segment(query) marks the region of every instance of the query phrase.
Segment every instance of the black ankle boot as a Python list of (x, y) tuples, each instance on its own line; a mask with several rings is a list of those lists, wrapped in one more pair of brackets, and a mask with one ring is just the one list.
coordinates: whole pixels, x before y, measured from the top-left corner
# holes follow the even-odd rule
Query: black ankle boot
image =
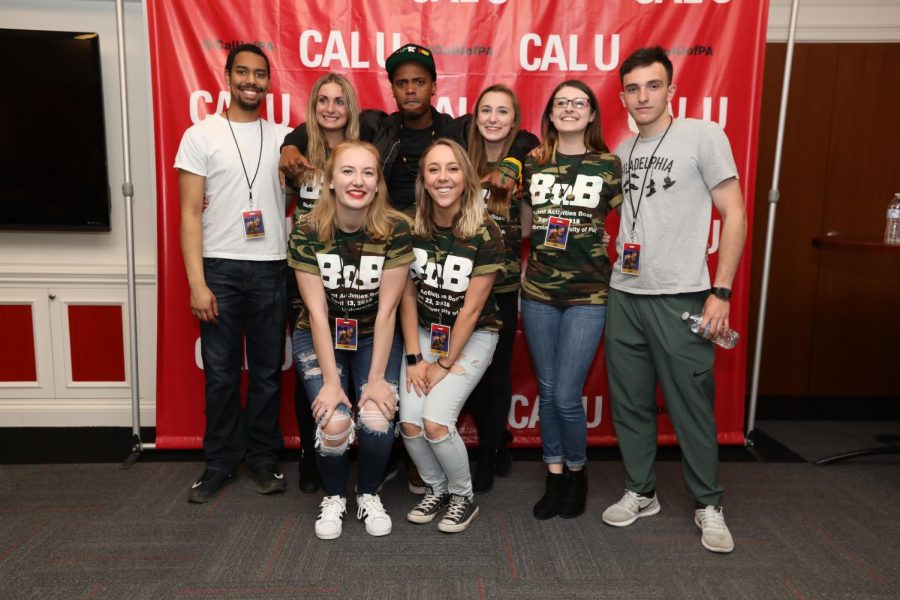
[(473, 488), (475, 492), (483, 493), (492, 489), (494, 481), (494, 477), (496, 450), (489, 448), (482, 448), (480, 452), (476, 469), (473, 480)]
[(562, 500), (559, 512), (559, 516), (563, 518), (573, 518), (585, 513), (587, 490), (587, 483), (585, 471), (582, 469), (575, 471), (569, 471), (566, 492)]
[(565, 474), (547, 473), (545, 492), (543, 496), (535, 505), (533, 509), (533, 514), (536, 519), (541, 520), (545, 520), (557, 516), (559, 513), (562, 501), (565, 494), (567, 483)]

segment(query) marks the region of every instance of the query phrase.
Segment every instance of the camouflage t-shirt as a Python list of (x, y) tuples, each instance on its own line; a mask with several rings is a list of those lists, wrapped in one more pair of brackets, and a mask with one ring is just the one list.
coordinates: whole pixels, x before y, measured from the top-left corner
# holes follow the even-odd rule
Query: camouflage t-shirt
[(491, 217), (498, 226), (501, 232), (505, 250), (505, 258), (506, 276), (502, 278), (498, 277), (494, 289), (496, 293), (514, 292), (520, 288), (522, 244), (521, 219), (521, 187), (513, 191), (509, 206), (509, 216), (504, 215), (493, 212), (487, 207), (490, 193), (489, 186), (486, 182), (482, 189), (486, 209)]
[(584, 155), (570, 156), (557, 153), (557, 164), (538, 165), (533, 159), (528, 159), (525, 166), (525, 198), (532, 206), (531, 250), (522, 287), (524, 297), (532, 300), (565, 305), (590, 304), (606, 304), (611, 268), (606, 249), (601, 243), (604, 219), (607, 213), (622, 202), (620, 161), (614, 154), (590, 152)]
[[(485, 213), (485, 220), (474, 237), (468, 240), (456, 238), (451, 229), (438, 229), (432, 239), (425, 239), (418, 236), (413, 237), (414, 261), (409, 268), (417, 289), (418, 323), (428, 331), (432, 323), (452, 326), (455, 322), (458, 312), (462, 308), (471, 278), (496, 273), (498, 278), (505, 276), (504, 251), (499, 228)], [(499, 331), (501, 323), (492, 290), (477, 322), (476, 329)]]
[[(328, 242), (320, 242), (316, 232), (311, 229), (307, 220), (303, 218), (294, 229), (289, 244), (288, 264), (295, 269), (318, 275), (323, 283), (327, 299), (329, 320), (333, 322), (335, 318), (356, 318), (359, 335), (367, 335), (373, 332), (378, 306), (379, 289), (383, 270), (408, 264), (414, 259), (410, 226), (404, 221), (397, 221), (390, 235), (384, 240), (374, 239), (362, 230), (354, 233), (337, 232), (335, 238)], [(296, 326), (305, 329), (310, 329), (308, 309), (303, 305)]]

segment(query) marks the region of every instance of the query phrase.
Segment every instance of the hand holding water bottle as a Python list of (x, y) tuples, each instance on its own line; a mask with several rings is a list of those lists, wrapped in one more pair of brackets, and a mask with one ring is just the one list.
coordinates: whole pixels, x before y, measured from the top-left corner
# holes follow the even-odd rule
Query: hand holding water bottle
[(735, 347), (738, 342), (740, 337), (738, 333), (732, 329), (726, 328), (725, 333), (712, 333), (710, 336), (710, 322), (707, 322), (707, 326), (701, 331), (702, 316), (698, 315), (691, 315), (686, 310), (682, 315), (682, 320), (686, 320), (691, 331), (726, 349), (731, 349)]

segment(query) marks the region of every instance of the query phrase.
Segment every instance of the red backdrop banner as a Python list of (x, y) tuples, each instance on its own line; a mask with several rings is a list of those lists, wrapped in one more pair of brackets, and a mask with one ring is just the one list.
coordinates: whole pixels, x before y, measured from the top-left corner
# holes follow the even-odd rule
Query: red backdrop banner
[[(271, 0), (252, 4), (235, 0), (147, 0), (151, 57), (158, 196), (158, 289), (157, 446), (161, 448), (200, 448), (204, 426), (203, 376), (199, 356), (199, 328), (189, 309), (189, 294), (179, 248), (177, 174), (172, 165), (184, 129), (224, 108), (229, 97), (223, 81), (227, 50), (242, 42), (255, 43), (265, 50), (272, 64), (272, 86), (262, 108), (265, 118), (291, 127), (305, 120), (305, 107), (311, 83), (329, 70), (347, 75), (357, 88), (362, 108), (396, 109), (383, 66), (385, 57), (403, 43), (417, 42), (433, 49), (438, 70), (436, 108), (454, 116), (467, 113), (481, 89), (493, 83), (507, 83), (519, 94), (525, 127), (538, 134), (541, 110), (550, 92), (560, 81), (577, 77), (595, 89), (601, 106), (604, 136), (610, 149), (635, 129), (619, 99), (618, 66), (633, 49), (658, 44), (666, 48), (675, 66), (676, 93), (670, 109), (675, 116), (714, 120), (724, 127), (733, 149), (746, 198), (752, 198), (768, 4), (765, 0), (568, 0), (560, 3), (543, 0)], [(716, 414), (720, 444), (743, 444), (747, 344), (742, 342), (734, 351), (718, 350)], [(514, 396), (509, 421), (517, 446), (540, 444), (536, 387), (527, 348), (520, 331), (514, 352)], [(604, 353), (601, 345), (584, 389), (591, 445), (615, 445), (607, 391)], [(734, 328), (747, 334), (750, 258), (746, 250), (735, 282), (731, 321)], [(293, 411), (293, 367), (287, 340), (283, 372), (282, 428), (289, 446), (297, 447), (297, 431)], [(660, 395), (659, 440), (665, 445), (676, 441)], [(720, 223), (714, 215), (710, 236), (710, 268), (714, 270)], [(459, 427), (470, 442), (475, 432), (466, 418)]]

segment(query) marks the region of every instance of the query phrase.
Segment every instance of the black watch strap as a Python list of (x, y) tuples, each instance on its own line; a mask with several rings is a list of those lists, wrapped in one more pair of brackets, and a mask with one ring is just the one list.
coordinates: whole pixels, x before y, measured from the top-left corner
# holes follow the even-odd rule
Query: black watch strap
[(728, 288), (722, 287), (712, 287), (710, 290), (710, 294), (720, 299), (725, 300), (729, 300), (732, 295), (732, 290)]
[(405, 358), (407, 366), (413, 366), (422, 361), (423, 357), (421, 353), (417, 353), (415, 354), (411, 354), (405, 355)]

